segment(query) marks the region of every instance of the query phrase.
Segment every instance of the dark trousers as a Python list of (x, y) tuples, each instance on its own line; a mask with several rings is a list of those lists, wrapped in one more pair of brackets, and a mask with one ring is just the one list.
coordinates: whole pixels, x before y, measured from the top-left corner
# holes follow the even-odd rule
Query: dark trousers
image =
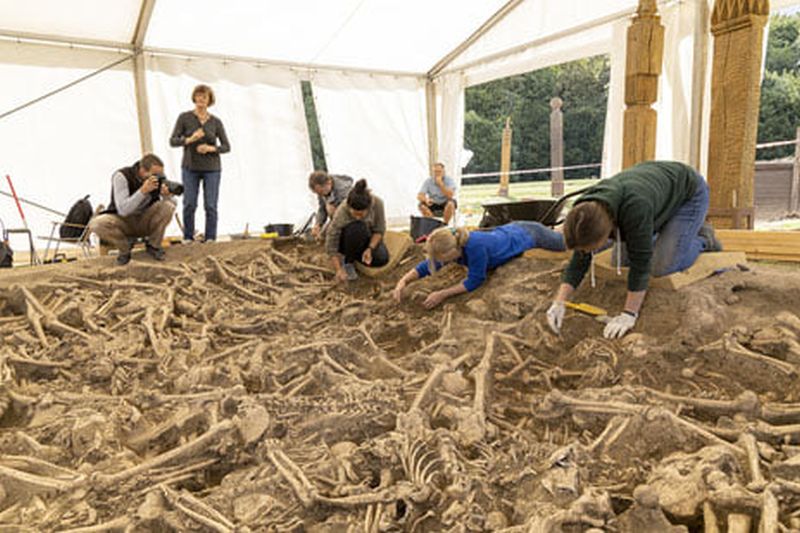
[(195, 215), (201, 181), (203, 185), (203, 196), (205, 215), (205, 227), (204, 236), (206, 241), (216, 241), (218, 213), (217, 208), (221, 175), (221, 171), (194, 171), (182, 168), (182, 182), (184, 186), (183, 209), (184, 239), (193, 240), (195, 228)]
[[(342, 229), (339, 245), (339, 252), (345, 257), (345, 263), (352, 263), (356, 261), (360, 262), (364, 252), (368, 247), (372, 234), (364, 221), (358, 220), (350, 223)], [(382, 239), (372, 253), (372, 263), (368, 266), (375, 267), (380, 267), (386, 265), (389, 260), (389, 253)]]

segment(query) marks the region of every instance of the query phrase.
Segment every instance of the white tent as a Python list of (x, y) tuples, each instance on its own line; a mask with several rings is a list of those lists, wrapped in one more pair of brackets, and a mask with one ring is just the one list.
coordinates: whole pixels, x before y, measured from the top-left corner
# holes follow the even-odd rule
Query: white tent
[[(214, 87), (218, 104), (210, 110), (225, 123), (233, 150), (224, 156), (220, 205), (220, 232), (238, 232), (249, 222), (252, 229), (269, 222), (298, 222), (310, 214), (314, 204), (305, 184), (312, 162), (299, 81), (311, 81), (329, 170), (368, 179), (373, 189), (386, 200), (389, 217), (399, 218), (413, 211), (415, 193), (432, 159), (442, 160), (457, 179), (463, 138), (464, 88), (475, 84), (600, 53), (611, 54), (611, 79), (603, 173), (620, 168), (626, 27), (638, 4), (633, 0), (295, 0), (290, 2), (237, 0), (222, 3), (205, 0), (0, 0), (0, 190), (7, 191), (4, 175), (11, 175), (19, 195), (63, 211), (80, 197), (91, 192), (94, 203), (107, 202), (112, 171), (137, 159), (146, 148), (165, 158), (169, 175), (179, 177), (180, 150), (168, 146), (168, 137), (178, 113), (191, 108), (190, 89), (200, 81)], [(708, 114), (709, 0), (672, 0), (659, 3), (666, 34), (664, 71), (660, 88), (657, 156), (703, 165), (703, 117)], [(29, 206), (25, 209), (35, 234), (43, 234), (54, 215)], [(0, 195), (0, 217), (10, 226), (20, 226), (14, 203)]]

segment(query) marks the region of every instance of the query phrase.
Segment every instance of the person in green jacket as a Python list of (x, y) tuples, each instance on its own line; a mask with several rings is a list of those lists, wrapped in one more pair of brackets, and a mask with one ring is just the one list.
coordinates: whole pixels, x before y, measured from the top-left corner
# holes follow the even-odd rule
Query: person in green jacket
[(580, 196), (566, 218), (564, 229), (565, 244), (573, 253), (570, 263), (562, 276), (562, 283), (547, 313), (548, 324), (556, 333), (560, 332), (565, 312), (565, 303), (580, 284), (590, 267), (595, 253), (615, 243), (614, 258), (618, 271), (623, 261), (630, 267), (627, 282), (627, 297), (623, 311), (608, 322), (604, 330), (605, 338), (620, 338), (634, 327), (647, 290), (650, 275), (658, 277), (684, 270), (693, 264), (701, 252), (722, 250), (710, 225), (704, 223), (709, 205), (709, 188), (704, 178), (691, 167), (679, 162), (647, 161), (636, 165), (598, 183)]

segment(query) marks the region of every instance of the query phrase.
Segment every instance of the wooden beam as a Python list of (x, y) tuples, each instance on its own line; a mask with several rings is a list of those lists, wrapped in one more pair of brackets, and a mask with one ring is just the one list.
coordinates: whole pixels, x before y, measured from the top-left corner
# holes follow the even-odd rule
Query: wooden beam
[(757, 231), (717, 229), (716, 236), (721, 241), (724, 250), (742, 252), (746, 253), (748, 259), (758, 259), (782, 261), (800, 262), (800, 231)]
[(657, 113), (651, 106), (657, 101), (659, 77), (662, 71), (664, 39), (664, 27), (660, 21), (655, 0), (639, 0), (638, 11), (627, 31), (625, 87), (625, 108), (623, 123), (623, 169), (655, 158), (657, 119)]
[[(649, 286), (655, 288), (677, 290), (697, 281), (707, 278), (717, 272), (729, 269), (735, 269), (740, 264), (746, 264), (747, 259), (744, 253), (731, 251), (704, 253), (700, 254), (694, 264), (686, 270), (663, 276), (650, 278)], [(618, 279), (625, 283), (628, 275), (628, 268), (621, 268), (621, 274), (617, 274), (616, 267), (612, 263), (612, 255), (613, 249), (609, 249), (595, 256), (596, 276), (600, 279)]]
[(497, 195), (507, 197), (509, 194), (509, 189), (511, 162), (511, 146), (512, 138), (511, 117), (509, 116), (506, 121), (504, 129), (503, 128), (501, 147), (501, 156), (500, 183)]
[(708, 150), (709, 156), (707, 176), (710, 189), (710, 204), (708, 219), (716, 228), (735, 229), (752, 229), (754, 222), (754, 170), (756, 138), (759, 113), (763, 40), (769, 13), (769, 1), (715, 0), (710, 29), (714, 37)]
[(512, 11), (524, 0), (509, 0), (496, 12), (464, 41), (440, 60), (429, 70), (427, 74), (429, 78), (433, 78), (443, 71), (451, 62), (508, 15)]

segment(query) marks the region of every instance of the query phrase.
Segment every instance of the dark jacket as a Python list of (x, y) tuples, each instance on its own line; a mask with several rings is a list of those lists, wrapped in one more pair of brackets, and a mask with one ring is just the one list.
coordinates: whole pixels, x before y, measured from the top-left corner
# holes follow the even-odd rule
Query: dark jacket
[[(205, 124), (201, 124), (198, 118), (193, 111), (187, 111), (179, 115), (170, 138), (170, 145), (174, 147), (183, 147), (182, 168), (198, 172), (209, 171), (221, 171), (220, 154), (230, 152), (230, 145), (222, 121), (214, 115), (210, 115)], [(206, 135), (198, 141), (185, 145), (185, 139), (191, 136), (197, 128), (202, 128)], [(218, 147), (216, 151), (204, 154), (198, 153), (196, 147), (201, 144), (207, 144)]]
[[(578, 198), (577, 203), (588, 201), (599, 201), (607, 206), (626, 246), (630, 263), (628, 279), (628, 291), (644, 291), (648, 286), (653, 250), (653, 236), (661, 230), (683, 204), (695, 194), (699, 177), (693, 168), (682, 163), (666, 161), (650, 161), (638, 164), (598, 183)], [(563, 281), (577, 288), (590, 266), (592, 254), (576, 251), (562, 277)]]
[[(138, 161), (131, 166), (122, 168), (116, 171), (115, 174), (122, 174), (125, 178), (128, 184), (129, 195), (132, 196), (138, 191), (142, 184), (142, 180), (138, 173), (140, 164)], [(103, 212), (109, 214), (117, 214), (118, 210), (115, 201), (114, 188), (112, 183), (111, 198), (108, 208)], [(144, 207), (145, 208), (157, 201), (158, 197), (150, 195), (150, 198)]]

